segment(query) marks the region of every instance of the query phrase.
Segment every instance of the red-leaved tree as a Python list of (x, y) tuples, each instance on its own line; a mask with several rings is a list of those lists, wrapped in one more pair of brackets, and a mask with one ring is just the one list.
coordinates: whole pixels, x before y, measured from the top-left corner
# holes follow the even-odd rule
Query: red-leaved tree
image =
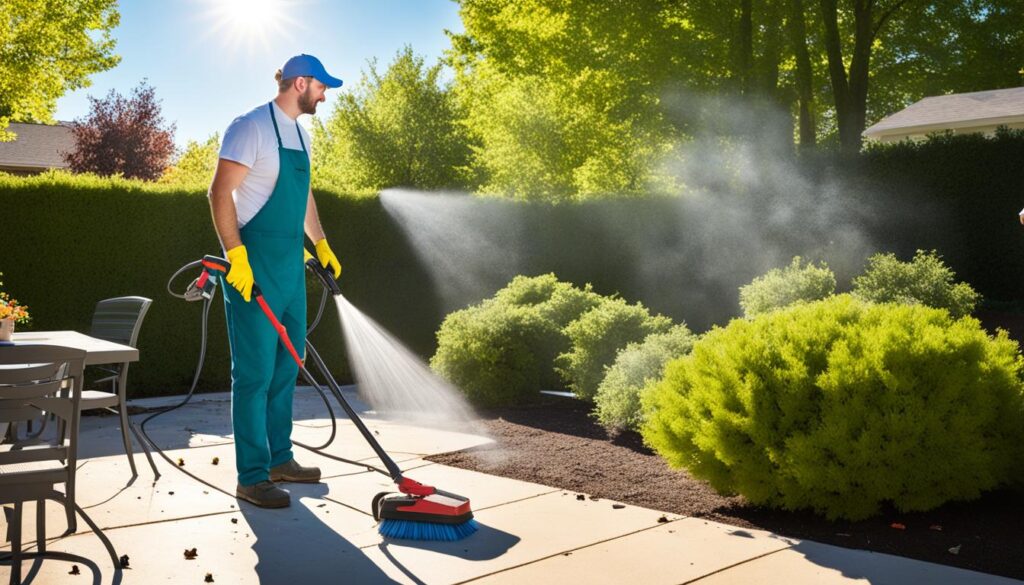
[(72, 151), (63, 153), (64, 158), (74, 172), (90, 172), (104, 176), (120, 173), (127, 178), (154, 180), (160, 177), (174, 152), (174, 123), (166, 126), (154, 90), (143, 81), (127, 98), (112, 89), (104, 100), (89, 96), (91, 110), (87, 116), (75, 120), (71, 125), (75, 146)]

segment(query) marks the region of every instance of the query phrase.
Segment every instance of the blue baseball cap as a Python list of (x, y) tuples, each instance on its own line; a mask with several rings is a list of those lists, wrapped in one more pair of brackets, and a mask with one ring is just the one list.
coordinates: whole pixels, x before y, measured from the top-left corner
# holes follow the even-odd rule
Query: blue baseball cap
[(342, 80), (329, 75), (320, 61), (315, 56), (304, 54), (291, 57), (282, 68), (282, 80), (302, 76), (311, 76), (330, 88), (337, 88), (343, 85)]

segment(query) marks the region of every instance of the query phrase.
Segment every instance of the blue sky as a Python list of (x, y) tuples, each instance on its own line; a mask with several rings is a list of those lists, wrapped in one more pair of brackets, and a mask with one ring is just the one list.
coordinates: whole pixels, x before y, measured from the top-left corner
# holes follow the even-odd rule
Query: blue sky
[[(189, 139), (202, 140), (215, 132), (222, 132), (234, 117), (276, 96), (274, 73), (292, 54), (310, 53), (321, 59), (329, 73), (344, 80), (343, 88), (327, 91), (327, 101), (317, 108), (321, 119), (332, 112), (337, 95), (355, 85), (370, 58), (377, 57), (379, 70), (383, 70), (401, 47), (408, 44), (432, 65), (450, 45), (443, 30), (462, 31), (457, 4), (451, 0), (132, 0), (120, 2), (121, 23), (113, 32), (122, 61), (114, 69), (91, 76), (92, 86), (66, 94), (57, 102), (56, 120), (69, 121), (86, 115), (89, 107), (87, 96), (104, 97), (112, 88), (127, 96), (145, 77), (160, 99), (165, 120), (176, 123), (175, 142), (182, 147)], [(308, 127), (310, 116), (299, 118)]]

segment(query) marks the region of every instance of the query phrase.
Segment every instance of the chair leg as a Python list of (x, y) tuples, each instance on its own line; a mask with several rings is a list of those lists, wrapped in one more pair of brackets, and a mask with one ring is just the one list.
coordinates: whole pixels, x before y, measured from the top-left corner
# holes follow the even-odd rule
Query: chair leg
[(40, 552), (45, 552), (46, 548), (46, 532), (45, 513), (46, 499), (40, 499), (35, 503), (37, 504), (36, 513), (37, 543), (37, 550)]
[(147, 441), (142, 436), (140, 432), (134, 424), (131, 424), (131, 429), (144, 452), (151, 467), (154, 474), (154, 479), (159, 479), (161, 475), (158, 470), (150, 451)]
[[(68, 475), (65, 485), (65, 509), (67, 521), (67, 530), (64, 535), (72, 534), (77, 531), (77, 516), (75, 512), (74, 504), (76, 497), (77, 457), (69, 457), (67, 464), (68, 468)], [(77, 443), (81, 426), (81, 413), (79, 412), (64, 426), (65, 430), (69, 430), (72, 449), (70, 453), (77, 453)], [(76, 384), (80, 384), (82, 379), (76, 379)]]
[(67, 521), (67, 528), (66, 535), (72, 534), (77, 531), (77, 518), (72, 502), (74, 502), (75, 495), (74, 476), (71, 475), (66, 485), (67, 495), (68, 500), (65, 504), (65, 510)]
[(11, 572), (9, 584), (13, 585), (19, 585), (21, 582), (21, 525), (22, 503), (18, 502), (14, 504), (14, 510), (10, 517), (11, 559)]
[(130, 466), (132, 473), (132, 479), (138, 476), (134, 459), (133, 448), (132, 450), (129, 428), (130, 422), (127, 416), (127, 409), (126, 404), (122, 403), (118, 405), (118, 409), (121, 422), (122, 437), (125, 450)]

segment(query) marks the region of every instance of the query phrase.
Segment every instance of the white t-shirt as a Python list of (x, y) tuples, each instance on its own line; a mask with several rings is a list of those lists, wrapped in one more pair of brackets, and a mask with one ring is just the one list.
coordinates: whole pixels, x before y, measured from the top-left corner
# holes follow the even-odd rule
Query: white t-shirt
[[(220, 151), (219, 157), (245, 165), (250, 169), (240, 185), (232, 194), (236, 209), (239, 229), (252, 219), (268, 200), (276, 184), (280, 164), (277, 140), (267, 104), (264, 103), (233, 120), (225, 132)], [(311, 141), (308, 133), (273, 102), (271, 102), (284, 148), (301, 150), (304, 143), (307, 154), (311, 152)], [(302, 143), (300, 143), (298, 132), (302, 133)]]

